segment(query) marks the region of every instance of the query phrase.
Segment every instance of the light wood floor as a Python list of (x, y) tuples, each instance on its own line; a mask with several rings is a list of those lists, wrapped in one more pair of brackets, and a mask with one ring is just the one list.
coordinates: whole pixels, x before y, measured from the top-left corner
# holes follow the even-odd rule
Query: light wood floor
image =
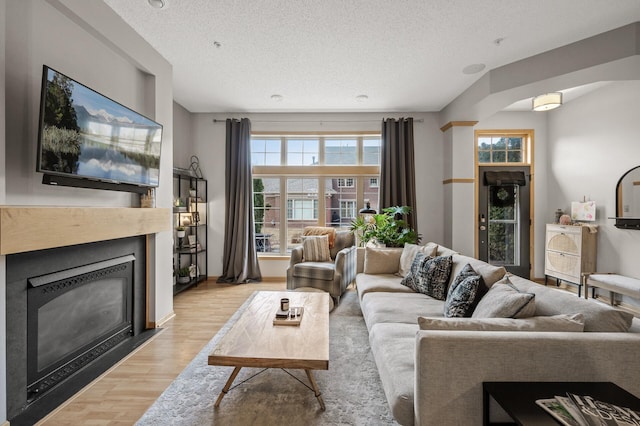
[(175, 318), (169, 321), (163, 326), (164, 330), (144, 346), (77, 394), (65, 404), (41, 421), (39, 425), (133, 425), (204, 346), (217, 332), (254, 290), (286, 290), (285, 282), (236, 285), (220, 284), (213, 282), (205, 282), (178, 295), (174, 299)]

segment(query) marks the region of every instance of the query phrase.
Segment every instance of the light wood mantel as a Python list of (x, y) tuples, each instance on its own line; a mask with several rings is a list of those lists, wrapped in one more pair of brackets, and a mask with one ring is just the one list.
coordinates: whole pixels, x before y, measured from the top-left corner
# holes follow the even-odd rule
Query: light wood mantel
[(86, 207), (14, 206), (0, 206), (0, 255), (4, 255), (113, 239), (150, 234), (169, 230), (171, 226), (171, 208), (136, 208)]

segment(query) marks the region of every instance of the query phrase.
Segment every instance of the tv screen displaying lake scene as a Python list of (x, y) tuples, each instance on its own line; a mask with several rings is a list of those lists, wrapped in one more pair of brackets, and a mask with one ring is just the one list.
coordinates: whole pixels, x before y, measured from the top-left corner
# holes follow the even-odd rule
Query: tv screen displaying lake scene
[(123, 183), (148, 187), (158, 187), (162, 131), (161, 125), (89, 88), (65, 75), (50, 68), (45, 65), (43, 72), (37, 171), (47, 174), (93, 179), (106, 182)]

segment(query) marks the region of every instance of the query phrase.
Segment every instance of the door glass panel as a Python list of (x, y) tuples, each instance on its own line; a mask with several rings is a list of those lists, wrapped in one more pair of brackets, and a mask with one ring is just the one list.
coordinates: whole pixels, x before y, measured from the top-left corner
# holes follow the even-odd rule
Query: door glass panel
[(488, 238), (489, 244), (488, 251), (489, 263), (495, 265), (519, 265), (519, 222), (518, 199), (519, 187), (516, 185), (493, 185), (489, 187), (489, 221)]

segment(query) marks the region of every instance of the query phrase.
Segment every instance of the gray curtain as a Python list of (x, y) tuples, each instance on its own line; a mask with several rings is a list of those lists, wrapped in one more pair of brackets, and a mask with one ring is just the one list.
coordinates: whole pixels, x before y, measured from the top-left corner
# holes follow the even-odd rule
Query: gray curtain
[(412, 211), (405, 219), (412, 228), (417, 232), (416, 221), (417, 214), (416, 209), (415, 181), (414, 148), (413, 118), (401, 118), (397, 120), (391, 118), (382, 120), (380, 195), (380, 208), (405, 205), (411, 207)]
[(240, 120), (226, 119), (226, 163), (225, 200), (226, 206), (223, 263), (223, 272), (217, 282), (242, 283), (261, 281), (261, 276), (255, 244), (255, 236), (254, 227), (250, 145), (251, 141), (251, 124), (248, 119), (244, 118)]

